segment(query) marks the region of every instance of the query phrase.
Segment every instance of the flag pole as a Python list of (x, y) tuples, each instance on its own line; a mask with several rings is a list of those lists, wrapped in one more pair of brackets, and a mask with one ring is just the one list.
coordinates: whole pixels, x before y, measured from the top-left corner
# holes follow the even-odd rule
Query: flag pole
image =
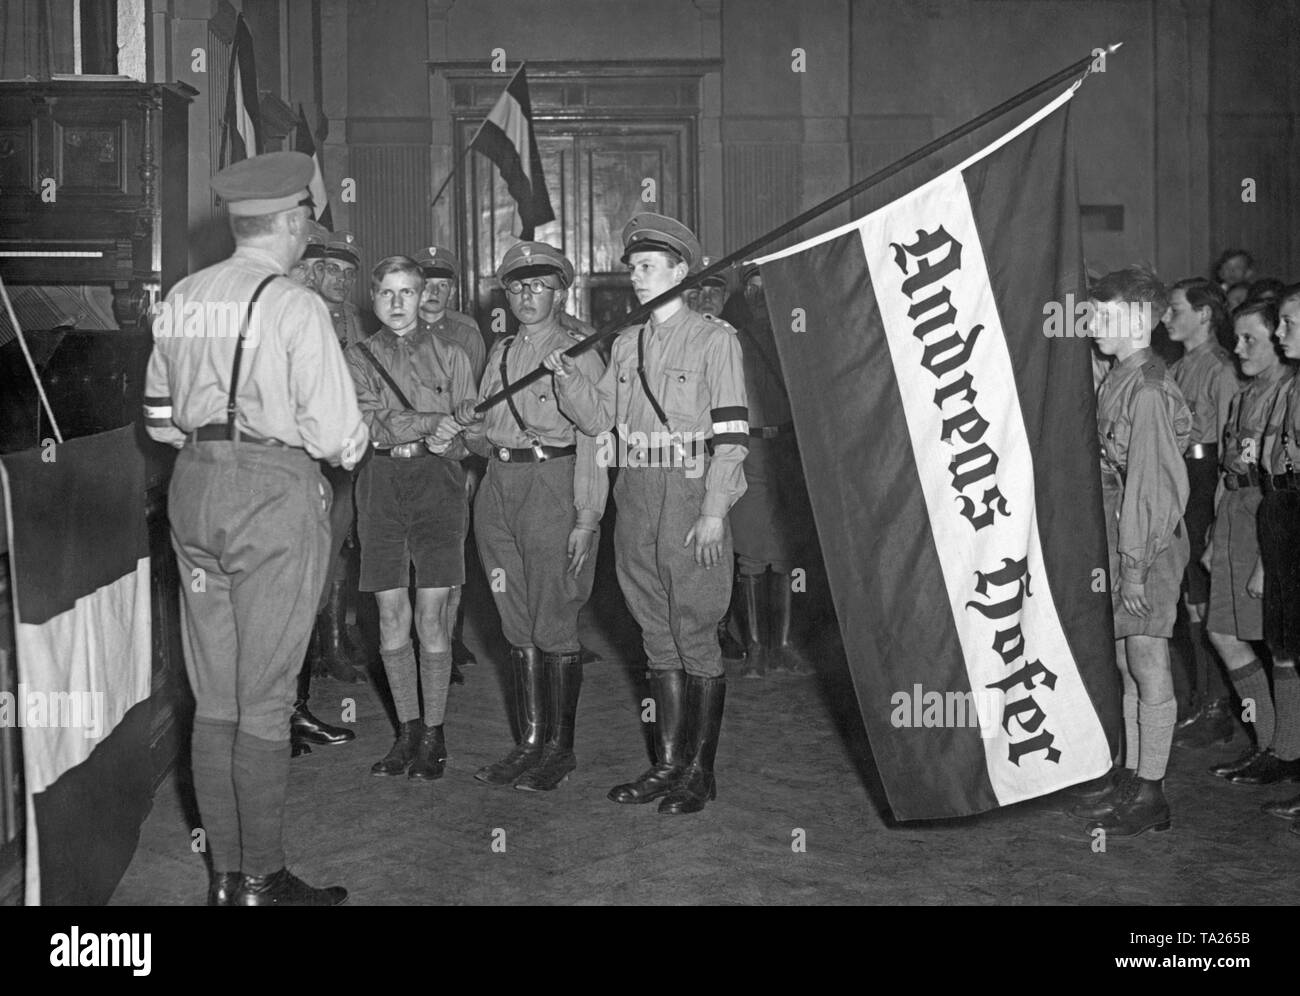
[[(485, 126), (491, 114), (491, 110), (488, 111), (468, 144), (461, 158), (451, 170), (438, 189), (430, 203), (430, 210), (434, 207), (456, 173), (473, 150), (474, 143)], [(527, 64), (522, 62), (507, 84), (507, 90)]]
[[(1061, 83), (1081, 73), (1079, 83), (1089, 75), (1096, 55), (1089, 54), (980, 115), (825, 200), (696, 273), (687, 276), (685, 280), (565, 350), (564, 355), (574, 357), (592, 348), (599, 342), (625, 327), (647, 319), (655, 309), (706, 279), (753, 255), (758, 250), (846, 202)], [(478, 404), (473, 411), (482, 413), (550, 372), (544, 365), (540, 365), (528, 374), (504, 386)], [(1106, 47), (1105, 55), (1114, 54), (1123, 43), (1119, 42)]]

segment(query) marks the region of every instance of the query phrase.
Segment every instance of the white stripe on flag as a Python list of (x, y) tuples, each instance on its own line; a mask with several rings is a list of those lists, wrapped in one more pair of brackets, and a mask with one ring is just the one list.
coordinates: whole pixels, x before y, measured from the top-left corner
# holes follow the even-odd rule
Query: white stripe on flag
[[(860, 235), (889, 347), (953, 620), (980, 717), (987, 771), (996, 796), (1003, 805), (1044, 794), (1103, 773), (1111, 765), (1106, 737), (1072, 656), (1047, 581), (1035, 506), (1034, 466), (1009, 354), (963, 174), (955, 169), (859, 221)], [(954, 473), (979, 467), (983, 461), (953, 461), (974, 451), (977, 442), (986, 444), (998, 457), (995, 477), (982, 477), (956, 490)], [(1005, 500), (1006, 514), (993, 514), (979, 529), (962, 511), (961, 498), (981, 512), (995, 483)], [(1015, 744), (1023, 745), (1048, 730), (1061, 757), (1053, 764), (1042, 750), (1011, 760)], [(1037, 661), (1057, 677), (1052, 689), (1041, 672), (1002, 691), (991, 686)], [(960, 355), (959, 342), (968, 342), (976, 326), (983, 326), (967, 359), (936, 377), (939, 361)], [(937, 235), (927, 251), (919, 233), (941, 232), (960, 245), (960, 266), (949, 271), (954, 246)], [(1031, 698), (1043, 712), (1005, 713), (1005, 707)], [(932, 280), (916, 279), (907, 296), (903, 281), (925, 271), (928, 265), (944, 275)], [(1008, 614), (993, 618), (969, 606), (991, 607), (1000, 602)], [(952, 420), (957, 430), (943, 442), (943, 421)], [(1028, 577), (1006, 565), (1024, 561)], [(929, 370), (921, 361), (927, 345), (932, 351)], [(981, 592), (976, 585), (980, 575), (990, 579)]]
[(329, 205), (324, 183), (319, 152), (312, 152), (314, 170), (312, 178), (309, 184), (309, 190), (315, 206), (315, 217), (319, 220)]
[(251, 158), (259, 153), (256, 142), (253, 122), (246, 105), (242, 75), (237, 59), (237, 53), (232, 50), (232, 59), (236, 60), (234, 64), (235, 86), (235, 128), (242, 138), (245, 146), (245, 154)]
[(524, 176), (531, 181), (530, 160), (529, 124), (521, 106), (507, 89), (497, 101), (487, 119), (501, 130), (517, 151)]
[[(1075, 93), (1082, 82), (1077, 81), (1055, 99), (1017, 126), (955, 167), (956, 171), (964, 170), (979, 161), (1036, 125), (1065, 104)], [(802, 252), (809, 248), (834, 239), (859, 227), (864, 219), (858, 219), (807, 240), (794, 246), (747, 261), (743, 265), (758, 265)], [(913, 190), (913, 195), (921, 193), (930, 183)], [(940, 182), (946, 173), (932, 180), (931, 184)]]

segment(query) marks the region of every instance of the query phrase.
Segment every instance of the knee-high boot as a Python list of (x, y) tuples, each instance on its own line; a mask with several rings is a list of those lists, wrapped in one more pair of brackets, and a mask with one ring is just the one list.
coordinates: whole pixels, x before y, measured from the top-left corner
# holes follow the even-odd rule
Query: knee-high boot
[(634, 781), (616, 786), (608, 794), (609, 800), (622, 804), (644, 804), (667, 795), (676, 785), (685, 770), (684, 746), (685, 738), (685, 675), (681, 669), (667, 670), (652, 670), (650, 674), (650, 686), (656, 709), (654, 735), (656, 751), (655, 763)]
[(702, 810), (708, 802), (716, 798), (716, 782), (714, 772), (714, 763), (719, 737), (725, 699), (726, 681), (724, 676), (706, 678), (693, 675), (687, 675), (687, 713), (691, 729), (689, 741), (689, 766), (675, 788), (660, 803), (659, 812), (674, 815), (694, 813)]
[(562, 784), (576, 767), (576, 757), (573, 750), (576, 724), (576, 715), (582, 680), (582, 665), (580, 654), (576, 652), (548, 653), (543, 654), (548, 692), (547, 735), (539, 763), (524, 773), (514, 784), (517, 789), (532, 791), (550, 791)]
[(540, 761), (545, 733), (544, 726), (545, 700), (545, 673), (541, 652), (535, 647), (512, 647), (510, 651), (510, 663), (514, 685), (516, 718), (519, 738), (515, 746), (504, 758), (479, 770), (474, 777), (491, 785), (506, 785), (512, 783)]

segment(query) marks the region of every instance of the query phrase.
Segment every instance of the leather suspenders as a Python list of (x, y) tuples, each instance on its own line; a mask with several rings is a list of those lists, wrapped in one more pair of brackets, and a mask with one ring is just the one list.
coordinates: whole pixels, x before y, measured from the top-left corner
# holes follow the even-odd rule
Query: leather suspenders
[(253, 308), (266, 287), (280, 274), (270, 274), (260, 282), (250, 300), (240, 330), (233, 363), (231, 381), (226, 409), (226, 424), (227, 440), (234, 441), (236, 432), (237, 404), (237, 396), (242, 357), (245, 342)]

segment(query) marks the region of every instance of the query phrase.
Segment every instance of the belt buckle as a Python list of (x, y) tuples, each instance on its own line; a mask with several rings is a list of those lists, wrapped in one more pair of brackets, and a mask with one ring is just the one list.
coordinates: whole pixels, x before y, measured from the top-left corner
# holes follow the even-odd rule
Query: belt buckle
[(509, 462), (511, 458), (510, 451), (508, 448), (503, 446), (498, 449), (497, 454), (499, 459), (503, 462)]

